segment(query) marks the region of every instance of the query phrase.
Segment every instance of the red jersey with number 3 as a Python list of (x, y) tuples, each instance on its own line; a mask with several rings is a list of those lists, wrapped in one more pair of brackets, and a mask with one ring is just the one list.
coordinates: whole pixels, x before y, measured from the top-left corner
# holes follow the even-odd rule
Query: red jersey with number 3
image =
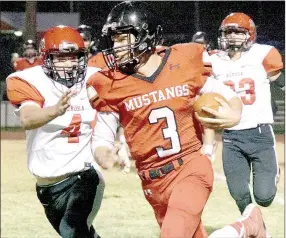
[[(77, 90), (77, 94), (70, 99), (71, 104), (64, 115), (58, 117), (39, 128), (26, 131), (27, 142), (28, 164), (29, 171), (33, 174), (40, 177), (54, 177), (83, 170), (86, 162), (93, 162), (90, 142), (93, 130), (92, 125), (95, 119), (96, 113), (89, 104), (86, 91), (85, 82), (74, 86), (70, 90)], [(45, 108), (56, 105), (62, 94), (67, 88), (47, 77), (40, 65), (32, 68), (9, 75), (7, 79), (7, 94), (10, 101), (17, 108), (15, 111), (16, 115), (19, 115), (19, 110), (26, 105), (36, 105), (42, 108)], [(98, 70), (92, 67), (87, 69), (87, 78)]]
[(253, 128), (260, 124), (269, 123), (273, 123), (273, 116), (271, 104), (271, 96), (269, 80), (266, 75), (272, 72), (281, 70), (283, 66), (282, 58), (279, 52), (274, 47), (255, 43), (248, 51), (242, 53), (241, 57), (237, 60), (234, 61), (229, 58), (226, 52), (220, 51), (210, 57), (213, 73), (216, 79), (231, 87), (241, 99), (244, 104), (240, 123), (234, 127), (228, 128), (232, 130), (239, 130)]
[(124, 129), (125, 137), (129, 147), (132, 156), (136, 161), (136, 165), (139, 170), (142, 170), (160, 166), (183, 156), (199, 150), (201, 147), (201, 132), (200, 127), (194, 116), (192, 105), (195, 97), (204, 84), (209, 74), (205, 68), (202, 60), (204, 48), (200, 44), (191, 43), (176, 45), (161, 52), (162, 59), (162, 63), (152, 76), (148, 77), (143, 77), (138, 74), (126, 75), (108, 70), (103, 70), (93, 75), (88, 81), (87, 89), (91, 105), (99, 111), (114, 111), (119, 114), (120, 122)]

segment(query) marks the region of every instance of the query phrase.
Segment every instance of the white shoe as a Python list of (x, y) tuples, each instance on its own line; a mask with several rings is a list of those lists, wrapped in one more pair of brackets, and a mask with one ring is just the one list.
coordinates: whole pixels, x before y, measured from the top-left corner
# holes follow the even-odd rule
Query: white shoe
[(267, 238), (267, 234), (265, 229), (261, 211), (260, 210), (258, 206), (254, 204), (249, 204), (244, 211), (241, 218), (238, 221), (242, 223), (243, 224), (245, 229), (245, 233), (244, 237), (261, 238)]

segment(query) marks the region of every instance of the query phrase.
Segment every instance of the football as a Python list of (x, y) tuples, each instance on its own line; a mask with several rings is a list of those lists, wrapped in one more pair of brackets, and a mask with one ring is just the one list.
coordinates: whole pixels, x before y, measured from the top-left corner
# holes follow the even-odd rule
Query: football
[(227, 100), (221, 95), (220, 94), (211, 92), (212, 93), (205, 93), (199, 96), (193, 105), (194, 111), (197, 112), (200, 117), (210, 118), (214, 118), (215, 117), (211, 114), (203, 110), (202, 111), (202, 107), (207, 107), (212, 109), (218, 111), (221, 106), (221, 105), (217, 100), (216, 102), (215, 97), (219, 98), (227, 102)]

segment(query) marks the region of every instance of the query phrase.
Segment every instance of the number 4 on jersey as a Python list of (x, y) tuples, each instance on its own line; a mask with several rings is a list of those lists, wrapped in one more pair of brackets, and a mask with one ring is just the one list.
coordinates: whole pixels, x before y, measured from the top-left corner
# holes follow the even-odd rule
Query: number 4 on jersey
[(79, 143), (79, 136), (81, 132), (80, 131), (80, 125), (82, 121), (81, 115), (79, 114), (74, 114), (71, 122), (70, 125), (62, 130), (61, 135), (69, 136), (68, 137), (68, 143)]

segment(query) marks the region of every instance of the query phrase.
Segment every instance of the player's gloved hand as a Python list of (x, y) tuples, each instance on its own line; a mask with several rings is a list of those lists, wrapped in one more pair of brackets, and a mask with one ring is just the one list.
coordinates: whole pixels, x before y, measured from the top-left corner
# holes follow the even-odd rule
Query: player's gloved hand
[(75, 92), (68, 90), (67, 91), (63, 93), (63, 94), (60, 98), (56, 105), (54, 105), (55, 114), (56, 116), (60, 116), (64, 114), (69, 106), (70, 106), (70, 99), (75, 93)]
[(202, 107), (203, 110), (213, 115), (216, 118), (208, 118), (200, 117), (196, 112), (195, 114), (196, 118), (200, 121), (202, 125), (206, 127), (211, 129), (228, 128), (232, 127), (238, 124), (240, 120), (240, 115), (241, 115), (240, 111), (236, 110), (229, 106), (229, 104), (218, 98), (215, 98), (221, 105), (220, 109), (217, 111), (210, 108), (204, 107)]
[(118, 151), (119, 162), (121, 169), (121, 171), (125, 174), (129, 173), (131, 169), (131, 162), (129, 158), (128, 151), (128, 147), (126, 143), (121, 143), (120, 148)]
[(96, 148), (94, 154), (94, 158), (97, 164), (101, 166), (102, 169), (108, 170), (112, 169), (116, 161), (118, 156), (115, 155), (114, 152), (107, 147), (105, 146), (101, 146)]
[(214, 141), (214, 143), (212, 144), (203, 144), (202, 148), (201, 149), (202, 154), (206, 155), (211, 161), (212, 162), (214, 162), (216, 158), (217, 142), (218, 141)]

